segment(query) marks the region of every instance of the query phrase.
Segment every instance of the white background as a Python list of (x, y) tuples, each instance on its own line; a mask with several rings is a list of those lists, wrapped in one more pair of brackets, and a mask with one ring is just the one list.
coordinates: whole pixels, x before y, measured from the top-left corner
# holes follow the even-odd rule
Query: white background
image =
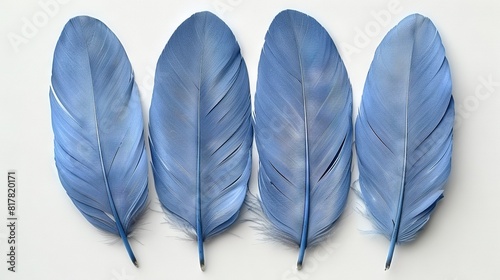
[[(318, 1), (197, 0), (185, 1), (113, 1), (48, 0), (30, 1), (0, 0), (0, 174), (0, 221), (0, 259), (0, 279), (101, 279), (105, 280), (168, 279), (429, 279), (453, 280), (474, 279), (500, 279), (500, 160), (500, 70), (499, 1), (412, 1), (406, 0)], [(355, 113), (358, 107), (366, 75), (375, 49), (385, 34), (405, 16), (417, 12), (431, 18), (440, 32), (451, 67), (457, 114), (454, 138), (453, 167), (445, 194), (427, 226), (415, 242), (397, 247), (391, 270), (383, 271), (389, 241), (382, 237), (362, 233), (368, 224), (355, 210), (357, 203), (351, 191), (349, 203), (331, 238), (315, 249), (308, 249), (303, 270), (298, 273), (295, 268), (297, 249), (262, 241), (262, 236), (245, 221), (206, 243), (205, 248), (207, 269), (202, 273), (198, 266), (196, 242), (185, 239), (182, 233), (165, 222), (152, 182), (150, 190), (151, 209), (141, 222), (132, 245), (140, 264), (139, 270), (131, 264), (121, 242), (107, 244), (111, 239), (91, 226), (75, 208), (59, 182), (53, 159), (53, 143), (48, 96), (53, 50), (64, 24), (73, 16), (85, 14), (101, 19), (120, 39), (130, 58), (141, 93), (145, 113), (149, 108), (156, 62), (164, 46), (177, 26), (195, 12), (209, 10), (221, 17), (231, 28), (239, 42), (249, 69), (252, 97), (255, 89), (258, 60), (266, 31), (274, 16), (284, 8), (293, 8), (313, 16), (325, 27), (334, 40), (345, 62), (353, 86)], [(7, 192), (6, 173), (10, 168), (18, 171), (18, 260), (16, 273), (8, 272), (6, 260), (7, 248)], [(256, 156), (250, 189), (256, 190)]]

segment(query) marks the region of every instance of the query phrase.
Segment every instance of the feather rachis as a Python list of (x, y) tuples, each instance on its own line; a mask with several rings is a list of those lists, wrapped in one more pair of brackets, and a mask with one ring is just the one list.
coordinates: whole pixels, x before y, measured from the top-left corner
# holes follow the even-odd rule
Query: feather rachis
[(114, 34), (101, 22), (93, 18), (81, 16), (70, 20), (62, 32), (54, 53), (52, 84), (49, 94), (54, 135), (54, 147), (56, 164), (61, 182), (69, 196), (88, 221), (100, 229), (119, 235), (123, 241), (131, 259), (137, 266), (137, 262), (128, 242), (127, 236), (131, 231), (134, 223), (144, 210), (147, 198), (147, 162), (144, 144), (141, 106), (130, 63), (122, 46)]
[(428, 219), (438, 200), (442, 198), (443, 189), (450, 172), (453, 121), (454, 115), (453, 98), (451, 94), (451, 78), (448, 64), (438, 32), (430, 20), (420, 15), (411, 15), (403, 20), (392, 30), (386, 36), (378, 47), (367, 77), (361, 105), (356, 125), (356, 144), (360, 173), (361, 195), (377, 229), (390, 240), (389, 254), (386, 262), (386, 269), (389, 268), (396, 243), (412, 240)]

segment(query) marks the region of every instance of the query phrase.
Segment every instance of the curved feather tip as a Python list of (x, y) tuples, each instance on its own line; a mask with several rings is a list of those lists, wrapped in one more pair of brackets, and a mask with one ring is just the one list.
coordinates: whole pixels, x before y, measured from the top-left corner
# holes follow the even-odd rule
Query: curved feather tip
[(259, 180), (260, 203), (264, 215), (270, 223), (264, 227), (271, 230), (270, 234), (278, 240), (299, 246), (299, 255), (296, 268), (301, 269), (305, 254), (306, 247), (320, 242), (327, 234), (341, 214), (346, 203), (350, 182), (350, 177), (352, 134), (352, 91), (345, 67), (329, 34), (315, 19), (297, 11), (286, 10), (276, 15), (267, 32), (259, 63), (257, 87), (255, 98), (255, 124), (256, 142), (260, 157)]
[(392, 260), (395, 244), (412, 240), (427, 222), (438, 201), (442, 198), (445, 184), (449, 176), (451, 168), (452, 134), (454, 115), (454, 105), (451, 93), (451, 74), (440, 37), (434, 25), (428, 18), (415, 14), (405, 18), (387, 34), (376, 50), (366, 81), (356, 125), (356, 145), (359, 167), (361, 196), (365, 203), (368, 213), (378, 231), (391, 240), (385, 268), (389, 268)]
[(60, 181), (75, 205), (89, 222), (100, 229), (120, 236), (133, 263), (138, 265), (127, 238), (135, 222), (145, 209), (148, 192), (147, 183), (148, 171), (143, 132), (143, 122), (139, 95), (129, 60), (120, 42), (107, 26), (98, 20), (87, 16), (80, 16), (72, 19), (65, 26), (58, 41), (54, 54), (50, 93), (50, 100), (54, 138), (54, 153)]
[(168, 42), (158, 61), (155, 78), (155, 83), (150, 111), (150, 142), (153, 171), (157, 193), (164, 209), (184, 227), (189, 234), (194, 235), (198, 242), (200, 269), (205, 269), (203, 246), (204, 240), (223, 231), (236, 221), (246, 193), (251, 170), (251, 147), (252, 143), (251, 108), (248, 76), (246, 66), (235, 38), (228, 26), (211, 12), (201, 12), (193, 15), (179, 26)]

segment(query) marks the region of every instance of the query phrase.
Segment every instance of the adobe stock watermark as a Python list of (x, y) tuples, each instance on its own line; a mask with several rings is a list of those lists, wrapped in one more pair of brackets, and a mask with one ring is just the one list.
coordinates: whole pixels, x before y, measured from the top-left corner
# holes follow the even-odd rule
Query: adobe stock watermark
[(498, 88), (500, 88), (500, 80), (495, 81), (492, 74), (490, 74), (486, 77), (482, 76), (477, 77), (478, 83), (474, 90), (474, 94), (469, 95), (464, 98), (461, 103), (455, 105), (455, 122), (454, 129), (458, 129), (462, 126), (464, 121), (468, 119), (471, 115), (479, 109), (481, 103), (489, 99), (492, 95), (497, 93)]
[(298, 270), (296, 266), (289, 269), (284, 272), (281, 277), (281, 280), (305, 280), (310, 279), (318, 269), (321, 263), (325, 262), (328, 258), (330, 256), (335, 253), (336, 249), (339, 247), (336, 243), (328, 244), (330, 240), (332, 235), (329, 236), (327, 240), (325, 240), (315, 247), (307, 250), (304, 260), (304, 264), (302, 269)]
[(222, 15), (227, 12), (231, 12), (232, 11), (244, 2), (244, 0), (214, 0), (216, 1), (212, 1), (212, 6), (214, 7), (215, 11), (221, 15)]
[(109, 279), (111, 280), (134, 280), (137, 278), (133, 275), (128, 273), (126, 269), (122, 267), (120, 272), (119, 272), (115, 269), (112, 270), (112, 278)]
[(37, 2), (38, 8), (30, 17), (21, 17), (21, 24), (18, 32), (8, 32), (7, 35), (10, 44), (16, 53), (20, 51), (21, 46), (29, 43), (32, 39), (36, 37), (40, 30), (48, 24), (51, 18), (54, 18), (59, 12), (61, 8), (61, 5), (67, 4), (71, 0), (41, 0)]
[(139, 91), (142, 93), (141, 96), (146, 93), (150, 94), (153, 92), (154, 86), (155, 73), (155, 69), (153, 66), (149, 66), (146, 68), (146, 72), (140, 83), (138, 83)]
[(352, 55), (361, 53), (361, 50), (368, 46), (372, 42), (373, 38), (377, 37), (379, 35), (383, 28), (387, 27), (391, 22), (394, 15), (401, 13), (403, 9), (399, 1), (400, 0), (390, 0), (387, 4), (385, 8), (378, 11), (371, 11), (370, 14), (372, 19), (366, 23), (363, 28), (356, 27), (354, 28), (355, 32), (352, 43), (341, 43), (341, 49), (343, 53), (346, 60), (350, 59)]

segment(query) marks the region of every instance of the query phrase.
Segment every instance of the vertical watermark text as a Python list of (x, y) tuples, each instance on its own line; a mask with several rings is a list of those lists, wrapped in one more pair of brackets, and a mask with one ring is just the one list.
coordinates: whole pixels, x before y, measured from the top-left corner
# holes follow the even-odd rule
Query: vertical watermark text
[(7, 231), (7, 243), (8, 245), (6, 257), (7, 257), (7, 270), (11, 272), (16, 272), (18, 259), (17, 250), (18, 245), (17, 238), (18, 227), (17, 208), (17, 203), (18, 199), (17, 194), (17, 176), (16, 171), (7, 171), (7, 217), (6, 221)]

